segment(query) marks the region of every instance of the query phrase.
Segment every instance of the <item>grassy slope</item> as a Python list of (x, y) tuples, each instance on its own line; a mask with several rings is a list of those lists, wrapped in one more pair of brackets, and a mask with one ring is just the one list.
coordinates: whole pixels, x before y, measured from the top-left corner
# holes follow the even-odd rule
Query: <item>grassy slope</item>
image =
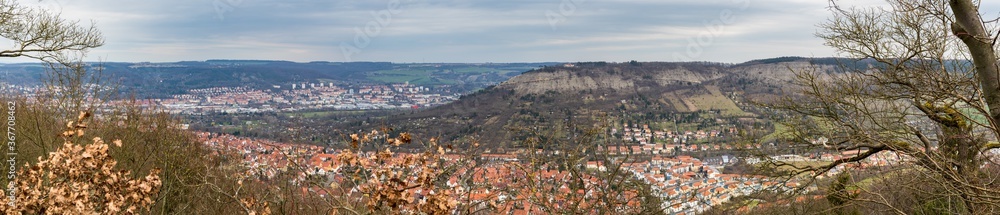
[(695, 106), (700, 110), (708, 110), (712, 109), (721, 110), (723, 116), (746, 116), (751, 115), (741, 109), (730, 99), (721, 93), (721, 92), (717, 86), (708, 85), (704, 87), (711, 93), (709, 94), (703, 94), (694, 96), (684, 99), (685, 101), (689, 102)]

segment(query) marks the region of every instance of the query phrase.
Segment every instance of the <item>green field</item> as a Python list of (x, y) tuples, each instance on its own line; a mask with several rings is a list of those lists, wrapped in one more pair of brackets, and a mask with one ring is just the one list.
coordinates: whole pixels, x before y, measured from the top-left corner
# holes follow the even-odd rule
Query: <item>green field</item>
[(494, 72), (502, 73), (506, 72), (505, 70), (501, 70), (493, 68), (475, 67), (463, 67), (465, 68), (460, 68), (451, 70), (452, 72), (459, 73), (477, 73), (475, 74)]
[(320, 118), (330, 116), (336, 114), (360, 114), (365, 112), (365, 110), (333, 110), (329, 111), (321, 111), (299, 112), (286, 112), (281, 114), (287, 117), (293, 117), (314, 118)]
[(721, 114), (724, 116), (747, 116), (751, 115), (741, 109), (730, 99), (721, 93), (718, 87), (714, 86), (707, 86), (705, 87), (711, 94), (700, 94), (683, 100), (692, 104), (698, 110), (711, 110), (709, 109), (721, 110)]
[(374, 72), (369, 77), (370, 80), (378, 81), (388, 83), (404, 83), (408, 82), (414, 85), (426, 85), (457, 84), (459, 81), (439, 78), (434, 76), (435, 70), (417, 69), (403, 68), (405, 69), (382, 70)]
[(787, 133), (790, 132), (790, 128), (787, 126), (783, 124), (779, 123), (774, 123), (774, 132), (763, 137), (761, 141), (769, 141), (781, 138), (786, 137), (790, 134)]
[(483, 74), (492, 72), (496, 72), (500, 74), (518, 73), (534, 69), (534, 67), (524, 67), (502, 68), (476, 67), (462, 67), (464, 68), (453, 69), (452, 72), (459, 73), (474, 73)]
[(680, 99), (680, 98), (675, 91), (671, 93), (667, 93), (662, 96), (668, 100), (664, 103), (667, 103), (671, 105), (675, 109), (679, 112), (688, 112), (692, 111), (685, 102)]
[(389, 83), (402, 83), (409, 82), (412, 84), (424, 84), (429, 81), (428, 77), (430, 77), (433, 72), (429, 70), (417, 69), (394, 69), (392, 70), (382, 70), (374, 72), (369, 77), (371, 80), (384, 82)]
[[(782, 172), (792, 172), (799, 171), (798, 168), (817, 167), (830, 164), (832, 162), (822, 161), (793, 161), (791, 162), (784, 162), (784, 163), (792, 166), (785, 166), (775, 167), (769, 163), (763, 162), (756, 164), (756, 169), (768, 169), (763, 167), (775, 168), (769, 171)], [(805, 175), (810, 173), (806, 172)]]
[(369, 73), (368, 78), (370, 80), (388, 83), (401, 83), (408, 82), (415, 85), (448, 85), (461, 83), (461, 79), (474, 75), (478, 75), (492, 73), (497, 73), (501, 75), (508, 75), (512, 73), (518, 73), (532, 69), (534, 67), (509, 67), (497, 68), (477, 66), (470, 66), (468, 67), (461, 67), (448, 69), (440, 68), (416, 67), (418, 68), (397, 68), (389, 70), (380, 70)]
[(968, 118), (977, 123), (983, 125), (987, 125), (988, 123), (988, 119), (982, 114), (980, 114), (980, 112), (973, 108), (959, 108), (959, 111)]

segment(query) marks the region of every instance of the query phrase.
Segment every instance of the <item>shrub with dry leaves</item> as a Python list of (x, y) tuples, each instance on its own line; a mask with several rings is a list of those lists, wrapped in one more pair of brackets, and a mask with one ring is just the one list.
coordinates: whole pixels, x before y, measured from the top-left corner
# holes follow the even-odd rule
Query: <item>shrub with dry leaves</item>
[[(40, 157), (35, 165), (27, 165), (17, 173), (14, 203), (7, 198), (0, 199), (0, 211), (9, 214), (134, 214), (146, 210), (153, 203), (161, 185), (158, 168), (151, 170), (147, 176), (133, 180), (131, 171), (115, 169), (117, 161), (108, 154), (109, 146), (100, 138), (95, 136), (90, 144), (78, 144), (73, 142), (71, 137), (82, 135), (85, 128), (84, 121), (90, 113), (81, 113), (77, 120), (67, 124), (67, 131), (63, 133), (64, 145), (56, 151), (51, 153), (44, 159)], [(113, 142), (118, 148), (123, 144), (119, 139)]]
[(373, 131), (369, 134), (351, 135), (351, 149), (345, 150), (338, 154), (341, 165), (337, 168), (344, 177), (344, 181), (334, 181), (337, 187), (349, 187), (354, 188), (346, 192), (347, 196), (359, 197), (349, 200), (362, 202), (368, 212), (381, 213), (450, 214), (458, 203), (454, 197), (456, 191), (451, 188), (436, 185), (445, 167), (441, 158), (445, 150), (434, 141), (428, 142), (426, 147), (437, 150), (433, 152), (427, 149), (424, 153), (412, 154), (396, 154), (389, 148), (380, 149), (367, 153), (361, 151), (362, 145), (375, 139), (383, 140), (390, 146), (398, 146), (411, 143), (412, 139), (408, 133), (403, 133), (393, 138), (384, 132)]

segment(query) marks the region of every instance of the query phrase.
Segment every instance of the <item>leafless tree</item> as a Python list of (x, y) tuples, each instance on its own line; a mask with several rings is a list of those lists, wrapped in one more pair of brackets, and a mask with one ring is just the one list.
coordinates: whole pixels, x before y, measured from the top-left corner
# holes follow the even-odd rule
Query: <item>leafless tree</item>
[(73, 59), (80, 56), (90, 49), (104, 45), (103, 36), (93, 24), (88, 27), (82, 26), (76, 21), (72, 21), (61, 18), (57, 12), (23, 5), (13, 0), (0, 0), (0, 36), (14, 42), (13, 47), (0, 51), (0, 57), (25, 57), (38, 59), (47, 62), (64, 62), (68, 59)]
[[(37, 59), (49, 65), (49, 71), (43, 84), (49, 89), (47, 94), (30, 99), (37, 102), (55, 104), (48, 107), (35, 105), (22, 106), (23, 117), (18, 116), (19, 121), (28, 126), (21, 126), (19, 131), (33, 130), (35, 135), (24, 135), (27, 145), (42, 147), (44, 152), (50, 151), (49, 145), (58, 145), (59, 140), (43, 134), (42, 130), (58, 129), (51, 124), (59, 124), (52, 121), (44, 121), (39, 113), (49, 111), (38, 108), (54, 108), (60, 110), (60, 117), (50, 117), (50, 119), (60, 119), (69, 118), (80, 111), (94, 112), (93, 103), (106, 99), (107, 93), (102, 96), (96, 96), (100, 88), (89, 87), (100, 83), (100, 71), (89, 71), (83, 63), (78, 61), (91, 49), (102, 46), (104, 42), (103, 34), (93, 25), (84, 26), (75, 21), (61, 18), (59, 13), (36, 7), (24, 5), (12, 0), (0, 0), (0, 36), (13, 42), (13, 46), (6, 49), (0, 49), (0, 57), (9, 58), (24, 57)], [(29, 100), (24, 98), (5, 98), (6, 100), (17, 101), (21, 104)], [(87, 98), (91, 104), (86, 104)]]
[[(791, 95), (773, 103), (770, 107), (800, 116), (784, 122), (790, 129), (781, 136), (794, 147), (850, 153), (828, 164), (813, 166), (793, 166), (790, 176), (816, 179), (837, 168), (877, 170), (881, 179), (919, 177), (923, 180), (891, 180), (896, 182), (919, 181), (928, 185), (897, 185), (896, 189), (911, 189), (913, 195), (921, 195), (933, 200), (948, 199), (945, 204), (932, 210), (964, 214), (996, 214), (1000, 208), (1000, 193), (997, 182), (1000, 176), (986, 169), (995, 165), (992, 149), (1000, 147), (996, 141), (1000, 131), (1000, 84), (995, 46), (997, 31), (996, 21), (985, 22), (979, 12), (978, 1), (968, 0), (932, 1), (889, 0), (887, 6), (845, 7), (831, 0), (834, 17), (819, 26), (823, 29), (817, 35), (825, 40), (827, 45), (850, 57), (875, 61), (871, 63), (844, 64), (840, 71), (818, 70), (796, 72), (796, 88)], [(873, 195), (861, 195), (857, 201), (870, 203), (874, 212), (903, 214), (920, 213), (926, 205), (904, 205), (879, 191), (879, 186), (860, 186), (856, 188)], [(786, 162), (770, 162), (778, 166), (792, 166)]]

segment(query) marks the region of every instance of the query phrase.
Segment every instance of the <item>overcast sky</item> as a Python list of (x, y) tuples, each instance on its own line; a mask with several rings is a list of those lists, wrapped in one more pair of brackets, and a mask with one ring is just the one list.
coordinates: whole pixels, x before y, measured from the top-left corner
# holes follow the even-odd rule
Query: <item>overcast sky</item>
[(66, 19), (96, 22), (106, 37), (106, 45), (92, 51), (87, 60), (125, 62), (162, 62), (216, 59), (258, 59), (299, 61), (481, 62), (606, 61), (693, 61), (742, 62), (754, 59), (789, 56), (826, 57), (836, 54), (814, 36), (818, 25), (830, 16), (825, 0), (731, 0), (709, 1), (673, 0), (343, 0), (163, 0), (141, 1), (109, 0), (30, 0), (21, 2), (60, 11)]

